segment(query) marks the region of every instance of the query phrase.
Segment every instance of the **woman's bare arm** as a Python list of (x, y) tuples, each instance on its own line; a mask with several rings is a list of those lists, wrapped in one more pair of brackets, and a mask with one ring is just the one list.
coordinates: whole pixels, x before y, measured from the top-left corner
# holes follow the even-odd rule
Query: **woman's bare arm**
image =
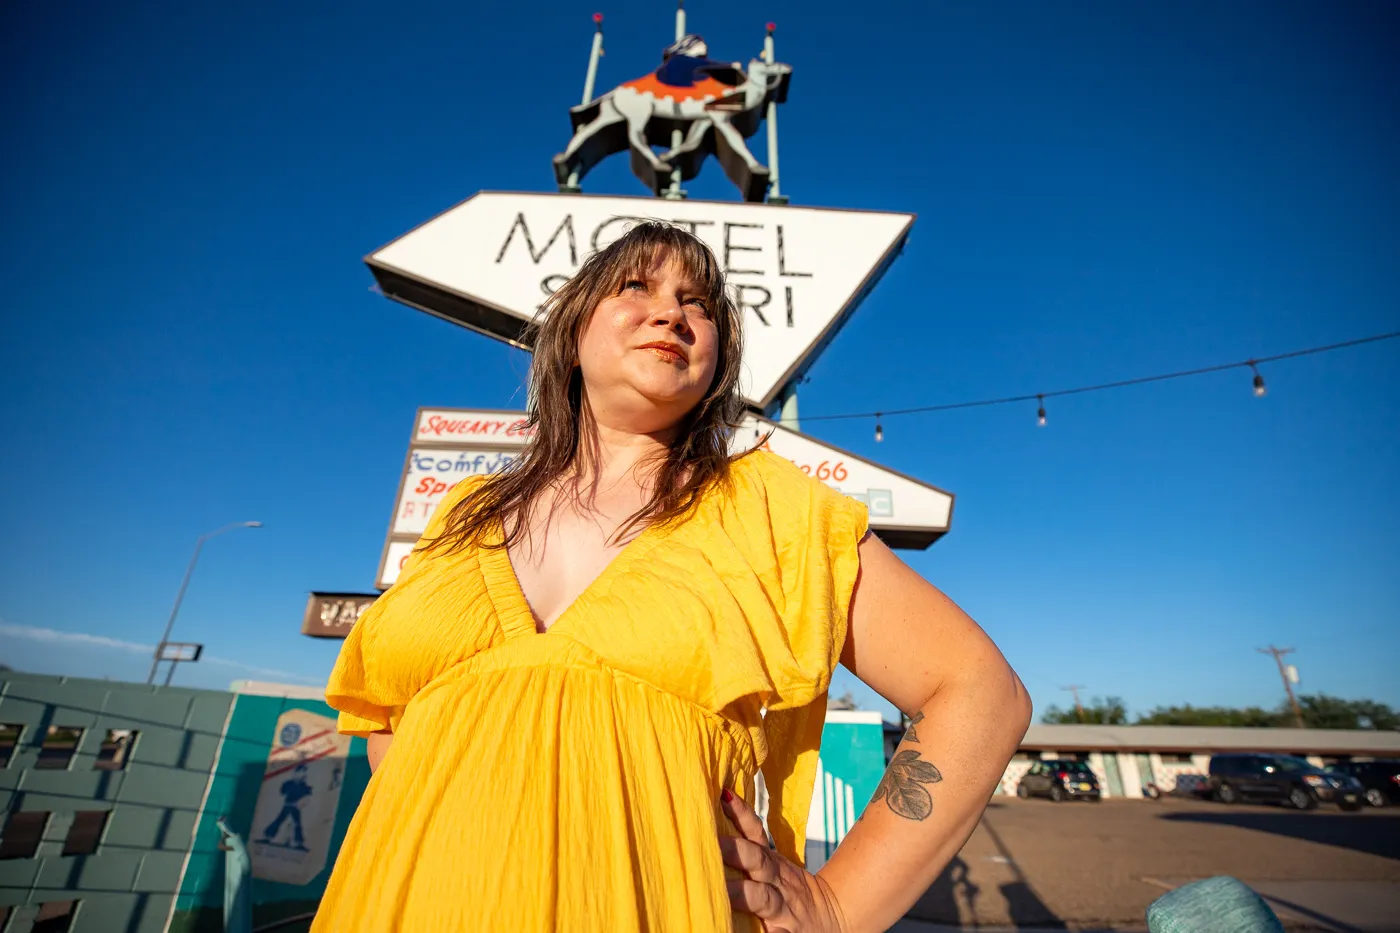
[(367, 736), (367, 755), (372, 774), (376, 770), (388, 751), (393, 739), (393, 732), (377, 732)]
[(913, 719), (873, 800), (818, 875), (837, 900), (845, 929), (854, 933), (883, 930), (893, 925), (930, 885), (971, 834), (1029, 723), (1032, 705), (1022, 684), (988, 636), (955, 604), (896, 557), (878, 538), (870, 534), (860, 545), (861, 565), (842, 662), (859, 678)]

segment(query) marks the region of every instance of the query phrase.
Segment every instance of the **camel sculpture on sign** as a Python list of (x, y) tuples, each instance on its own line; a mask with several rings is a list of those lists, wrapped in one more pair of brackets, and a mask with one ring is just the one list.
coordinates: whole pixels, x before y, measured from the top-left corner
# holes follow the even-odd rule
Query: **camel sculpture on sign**
[[(746, 201), (762, 202), (769, 183), (769, 169), (755, 159), (744, 140), (757, 132), (769, 102), (782, 103), (786, 98), (791, 72), (791, 66), (751, 59), (746, 70), (737, 63), (708, 60), (706, 43), (699, 35), (687, 35), (663, 52), (663, 64), (653, 73), (625, 83), (570, 111), (574, 134), (566, 150), (552, 160), (560, 190), (577, 190), (570, 185), (571, 174), (579, 178), (608, 156), (630, 148), (632, 172), (657, 195), (669, 185), (673, 170), (679, 169), (683, 180), (696, 177), (706, 156), (713, 154)], [(652, 147), (670, 147), (675, 129), (685, 134), (680, 145), (659, 154)]]

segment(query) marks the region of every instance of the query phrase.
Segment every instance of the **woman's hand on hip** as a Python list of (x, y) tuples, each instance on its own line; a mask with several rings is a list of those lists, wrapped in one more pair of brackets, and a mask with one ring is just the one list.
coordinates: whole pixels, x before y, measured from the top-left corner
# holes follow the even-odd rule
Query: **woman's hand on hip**
[(844, 929), (838, 905), (829, 887), (820, 879), (771, 849), (761, 822), (756, 813), (741, 799), (726, 789), (721, 796), (721, 806), (741, 835), (737, 837), (720, 834), (719, 841), (724, 864), (743, 872), (746, 877), (726, 881), (733, 909), (759, 917), (767, 933), (843, 933)]

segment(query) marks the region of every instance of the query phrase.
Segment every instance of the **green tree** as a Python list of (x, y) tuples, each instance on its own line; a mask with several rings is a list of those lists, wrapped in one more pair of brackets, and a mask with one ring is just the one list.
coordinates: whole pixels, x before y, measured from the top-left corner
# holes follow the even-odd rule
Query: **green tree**
[(1369, 728), (1388, 731), (1400, 730), (1400, 713), (1386, 704), (1376, 701), (1366, 700), (1354, 701), (1354, 706), (1362, 723), (1362, 728)]
[(1249, 707), (1241, 709), (1225, 707), (1195, 707), (1188, 704), (1183, 706), (1159, 707), (1137, 717), (1136, 724), (1144, 725), (1260, 727), (1271, 727), (1285, 725), (1278, 712), (1265, 710), (1257, 707)]
[(1048, 724), (1076, 724), (1082, 722), (1086, 724), (1113, 725), (1127, 725), (1127, 712), (1123, 699), (1116, 697), (1110, 697), (1106, 699), (1096, 698), (1084, 706), (1082, 720), (1076, 708), (1061, 709), (1057, 706), (1051, 706), (1042, 716), (1042, 722)]
[[(1216, 726), (1245, 727), (1294, 727), (1295, 719), (1291, 708), (1285, 700), (1277, 709), (1216, 707), (1194, 707), (1190, 705), (1159, 707), (1137, 717), (1136, 723), (1143, 725)], [(1349, 700), (1318, 694), (1298, 697), (1305, 727), (1327, 729), (1373, 729), (1386, 730), (1400, 728), (1400, 715), (1386, 704), (1370, 700)]]
[(1370, 700), (1347, 700), (1322, 694), (1298, 696), (1305, 726), (1310, 728), (1331, 729), (1373, 729), (1388, 730), (1400, 727), (1400, 717), (1386, 704)]

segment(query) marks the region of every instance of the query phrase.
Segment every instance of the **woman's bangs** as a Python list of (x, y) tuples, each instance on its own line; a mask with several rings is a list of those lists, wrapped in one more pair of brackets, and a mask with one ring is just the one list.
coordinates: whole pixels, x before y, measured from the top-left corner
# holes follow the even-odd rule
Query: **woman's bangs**
[(608, 294), (619, 293), (628, 280), (650, 280), (662, 256), (677, 264), (695, 289), (714, 307), (724, 296), (723, 277), (712, 254), (702, 241), (679, 227), (658, 222), (646, 222), (635, 227), (618, 242), (619, 250), (611, 262), (612, 274), (607, 285)]

